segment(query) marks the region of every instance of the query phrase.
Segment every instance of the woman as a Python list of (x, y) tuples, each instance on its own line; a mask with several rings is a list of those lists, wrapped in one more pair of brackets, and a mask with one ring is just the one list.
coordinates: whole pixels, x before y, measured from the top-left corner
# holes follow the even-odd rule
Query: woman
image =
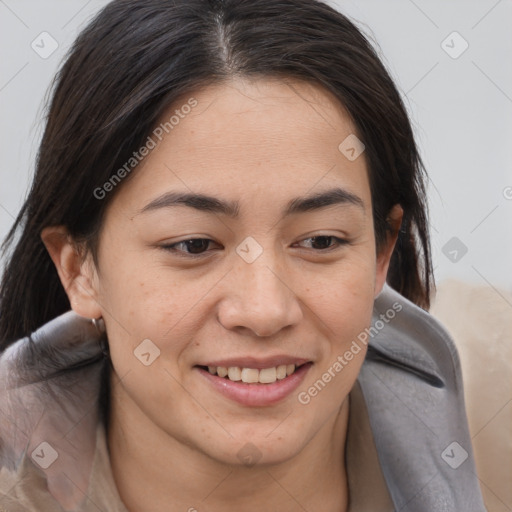
[(6, 510), (211, 511), (242, 510), (403, 511), (483, 510), (466, 421), (458, 360), (452, 341), (427, 311), (432, 280), (422, 166), (401, 97), (369, 43), (347, 18), (318, 1), (114, 0), (81, 32), (57, 78), (31, 192), (6, 242), (14, 245), (4, 274), (1, 295), (0, 336), (2, 343), (2, 501)]

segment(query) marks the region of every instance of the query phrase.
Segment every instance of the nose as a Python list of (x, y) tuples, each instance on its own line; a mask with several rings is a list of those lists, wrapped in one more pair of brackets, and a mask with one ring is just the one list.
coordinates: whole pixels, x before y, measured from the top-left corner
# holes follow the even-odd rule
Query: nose
[(226, 287), (226, 293), (219, 305), (218, 314), (219, 321), (226, 329), (242, 331), (247, 330), (258, 336), (267, 337), (275, 335), (281, 330), (299, 323), (303, 315), (299, 300), (293, 291), (293, 285), (287, 273), (277, 270), (275, 265), (269, 265), (269, 259), (261, 257), (251, 264), (242, 261), (237, 263), (230, 280)]

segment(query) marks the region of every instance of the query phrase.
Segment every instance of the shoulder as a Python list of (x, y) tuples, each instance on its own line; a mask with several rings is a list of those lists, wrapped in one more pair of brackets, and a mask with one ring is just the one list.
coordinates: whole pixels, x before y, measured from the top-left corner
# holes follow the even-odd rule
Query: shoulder
[(18, 466), (16, 470), (5, 467), (0, 468), (0, 512), (43, 512), (48, 511), (57, 512), (62, 509), (52, 500), (51, 500), (46, 488), (46, 480), (44, 476), (30, 461), (27, 457), (25, 456)]
[(438, 320), (387, 286), (375, 301), (372, 325), (368, 330), (368, 351), (358, 379), (364, 396), (382, 470), (395, 506), (404, 512), (449, 512), (454, 510), (485, 511), (477, 479), (465, 409), (460, 360), (454, 341)]

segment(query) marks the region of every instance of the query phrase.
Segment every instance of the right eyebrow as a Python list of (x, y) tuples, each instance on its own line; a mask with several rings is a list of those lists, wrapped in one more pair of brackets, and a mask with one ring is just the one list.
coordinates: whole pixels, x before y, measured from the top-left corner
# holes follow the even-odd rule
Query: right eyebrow
[(235, 218), (239, 216), (239, 205), (237, 201), (227, 201), (218, 199), (214, 197), (201, 194), (173, 192), (167, 192), (152, 201), (137, 212), (137, 215), (148, 211), (182, 205), (187, 206), (202, 211), (226, 215)]

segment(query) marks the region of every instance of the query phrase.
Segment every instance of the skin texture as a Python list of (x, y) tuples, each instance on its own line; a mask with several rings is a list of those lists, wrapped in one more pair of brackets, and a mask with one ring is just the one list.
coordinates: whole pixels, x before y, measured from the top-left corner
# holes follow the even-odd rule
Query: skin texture
[[(98, 269), (66, 235), (64, 227), (49, 227), (41, 233), (76, 312), (89, 318), (104, 316), (113, 366), (111, 420), (109, 443), (113, 471), (121, 497), (130, 510), (260, 511), (271, 502), (273, 510), (294, 511), (301, 509), (339, 512), (346, 509), (348, 494), (343, 460), (348, 414), (348, 395), (365, 356), (362, 350), (308, 405), (301, 404), (296, 396), (316, 382), (370, 322), (374, 298), (382, 288), (403, 211), (397, 204), (389, 214), (390, 234), (383, 250), (376, 256), (370, 188), (364, 154), (351, 162), (337, 148), (355, 129), (348, 115), (331, 94), (319, 87), (292, 80), (259, 79), (255, 81), (236, 80), (194, 92), (198, 105), (175, 126), (117, 191), (107, 211), (100, 237)], [(279, 354), (303, 358), (314, 362), (299, 389), (273, 406), (251, 407), (238, 404), (215, 391), (193, 366), (209, 360), (242, 356), (266, 357)], [(141, 212), (142, 208), (166, 191), (202, 193), (239, 203), (239, 218), (199, 210), (183, 205)], [(282, 217), (281, 213), (291, 199), (326, 191), (337, 186), (359, 197), (363, 206), (344, 203)], [(187, 245), (176, 245), (173, 253), (161, 246), (203, 237), (213, 241), (199, 258), (186, 257)], [(151, 366), (144, 366), (133, 354), (143, 339), (150, 339), (161, 351)], [(264, 251), (253, 263), (246, 263), (235, 250), (247, 236), (254, 238)], [(256, 446), (260, 458), (254, 466), (245, 466), (236, 454), (249, 442)], [(163, 121), (190, 98), (186, 97), (162, 116)], [(338, 237), (349, 242), (338, 246), (335, 239), (310, 239), (315, 236)]]

